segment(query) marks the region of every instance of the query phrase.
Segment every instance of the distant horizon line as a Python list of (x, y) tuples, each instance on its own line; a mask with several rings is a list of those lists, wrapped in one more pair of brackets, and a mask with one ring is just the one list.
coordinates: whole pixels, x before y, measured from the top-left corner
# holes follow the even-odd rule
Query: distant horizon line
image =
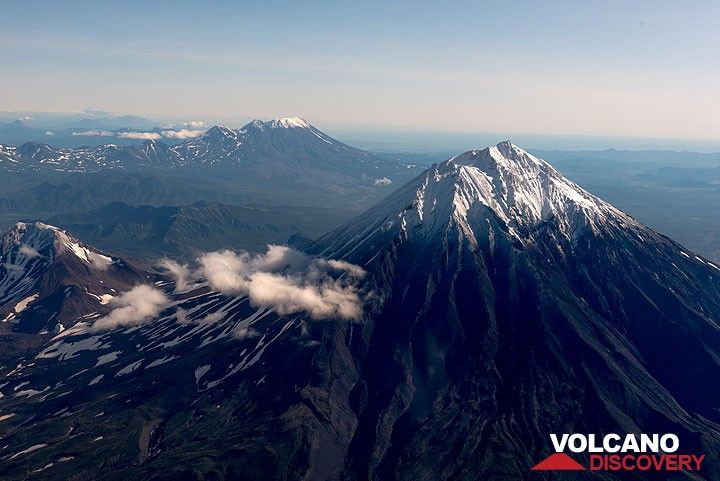
[[(191, 122), (203, 122), (205, 131), (216, 126), (231, 128), (240, 128), (256, 120), (265, 122), (276, 120), (298, 118), (319, 129), (334, 135), (348, 136), (345, 141), (353, 141), (348, 137), (359, 136), (355, 141), (365, 144), (370, 143), (376, 144), (381, 150), (384, 144), (404, 144), (410, 140), (404, 139), (373, 138), (369, 136), (385, 137), (390, 136), (434, 136), (437, 140), (426, 146), (416, 152), (436, 152), (455, 149), (451, 144), (463, 137), (475, 137), (503, 139), (511, 139), (519, 145), (526, 145), (528, 140), (545, 142), (552, 141), (567, 145), (528, 147), (537, 150), (597, 151), (604, 150), (637, 151), (664, 151), (698, 153), (720, 153), (720, 138), (660, 136), (633, 134), (589, 133), (520, 132), (477, 130), (448, 129), (402, 125), (372, 124), (341, 121), (327, 121), (319, 120), (321, 127), (304, 115), (240, 116), (223, 115), (223, 116), (143, 114), (110, 111), (89, 107), (81, 110), (30, 110), (4, 109), (0, 110), (0, 119), (5, 122), (19, 120), (30, 126), (37, 119), (29, 118), (9, 118), (14, 114), (55, 116), (68, 115), (80, 116), (92, 112), (105, 114), (111, 117), (122, 117), (127, 116), (140, 117), (158, 124), (155, 128), (166, 128), (167, 124), (181, 125)], [(435, 145), (438, 140), (437, 137), (445, 137), (441, 143), (451, 142), (446, 145)], [(134, 131), (143, 131), (147, 129), (129, 128)], [(572, 146), (566, 144), (573, 141), (579, 144)]]

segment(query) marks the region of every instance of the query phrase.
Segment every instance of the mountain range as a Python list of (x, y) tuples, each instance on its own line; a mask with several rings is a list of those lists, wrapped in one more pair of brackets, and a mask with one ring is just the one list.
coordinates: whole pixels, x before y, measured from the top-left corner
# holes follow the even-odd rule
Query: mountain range
[(327, 135), (299, 118), (284, 118), (265, 122), (256, 119), (237, 131), (216, 125), (202, 135), (171, 146), (159, 140), (150, 140), (130, 146), (107, 144), (94, 147), (68, 148), (54, 148), (44, 143), (30, 142), (17, 146), (0, 145), (0, 169), (9, 172), (43, 171), (94, 172), (113, 170), (131, 171), (146, 170), (190, 170), (233, 171), (243, 175), (266, 179), (291, 179), (299, 184), (322, 185), (337, 189), (353, 188), (360, 184), (373, 187), (384, 187), (394, 182), (404, 182), (421, 170), (417, 166), (385, 156), (351, 147)]
[[(562, 176), (555, 168), (507, 141), (437, 163), (346, 224), (297, 250), (273, 246), (262, 256), (225, 251), (201, 254), (194, 265), (165, 262), (162, 268), (141, 267), (83, 244), (67, 232), (42, 224), (17, 224), (3, 239), (1, 294), (7, 314), (0, 328), (6, 345), (20, 346), (2, 353), (0, 475), (5, 479), (40, 479), (207, 480), (464, 480), (575, 479), (575, 474), (530, 472), (530, 467), (553, 452), (549, 433), (670, 432), (678, 434), (684, 451), (708, 454), (702, 473), (675, 472), (672, 479), (719, 479), (720, 419), (717, 409), (720, 374), (720, 267), (653, 231)], [(213, 132), (225, 139), (213, 154), (219, 163), (234, 162), (233, 134)], [(595, 479), (655, 479), (651, 473), (596, 472)], [(49, 298), (65, 285), (84, 295), (68, 317), (71, 296)], [(42, 304), (42, 317), (32, 316), (36, 303)], [(276, 125), (262, 129), (306, 128)]]
[(86, 109), (79, 113), (64, 113), (22, 112), (0, 113), (0, 143), (19, 145), (26, 142), (43, 140), (47, 142), (65, 147), (88, 145), (97, 145), (110, 140), (128, 145), (133, 142), (128, 142), (121, 134), (129, 132), (144, 131), (159, 129), (159, 125), (155, 122), (136, 115), (114, 115), (94, 109)]

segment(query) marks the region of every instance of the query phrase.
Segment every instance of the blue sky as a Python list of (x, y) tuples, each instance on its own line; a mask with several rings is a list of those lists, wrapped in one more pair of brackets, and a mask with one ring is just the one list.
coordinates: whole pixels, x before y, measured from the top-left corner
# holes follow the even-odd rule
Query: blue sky
[(4, 0), (0, 20), (0, 109), (59, 111), (76, 111), (90, 105), (109, 111), (168, 117), (239, 119), (299, 115), (317, 124), (353, 128), (390, 128), (442, 131), (466, 131), (720, 139), (720, 28), (720, 2), (611, 1), (449, 2), (330, 1), (175, 2), (45, 2)]

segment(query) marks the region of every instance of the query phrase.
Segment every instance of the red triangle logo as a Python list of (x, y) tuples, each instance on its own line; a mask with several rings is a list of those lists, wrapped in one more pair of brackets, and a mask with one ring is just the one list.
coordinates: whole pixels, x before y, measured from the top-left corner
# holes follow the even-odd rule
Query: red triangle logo
[(580, 464), (564, 453), (555, 453), (531, 468), (531, 470), (535, 471), (558, 470), (566, 471), (573, 470), (585, 470), (585, 467)]

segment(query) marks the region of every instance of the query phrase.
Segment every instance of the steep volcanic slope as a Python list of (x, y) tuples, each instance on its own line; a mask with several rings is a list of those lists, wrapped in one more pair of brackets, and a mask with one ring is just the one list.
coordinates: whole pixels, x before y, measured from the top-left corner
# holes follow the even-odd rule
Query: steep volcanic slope
[[(21, 340), (28, 347), (17, 356), (0, 356), (0, 478), (5, 479), (65, 479), (197, 479), (196, 473), (228, 479), (298, 478), (306, 467), (310, 436), (302, 433), (318, 423), (308, 405), (324, 396), (316, 390), (298, 391), (309, 385), (319, 372), (312, 360), (318, 353), (323, 324), (335, 320), (313, 321), (304, 313), (279, 314), (276, 309), (252, 301), (243, 293), (221, 294), (210, 289), (206, 280), (191, 277), (174, 285), (160, 275), (140, 278), (126, 288), (133, 292), (142, 284), (143, 296), (134, 296), (133, 304), (117, 304), (115, 299), (126, 297), (127, 290), (116, 294), (108, 306), (89, 305), (73, 326), (56, 333), (37, 335), (35, 341)], [(69, 240), (73, 254), (82, 252), (92, 263), (97, 252), (48, 225), (19, 226), (5, 237), (13, 252), (28, 243), (57, 260)], [(55, 263), (32, 263), (14, 254), (7, 259), (20, 259), (14, 269), (28, 278), (48, 278)], [(160, 293), (161, 299), (153, 321), (138, 325), (128, 314)], [(309, 283), (318, 274), (317, 267), (329, 264), (316, 264), (308, 274)], [(107, 320), (118, 321), (122, 317), (129, 322), (107, 327)], [(17, 342), (18, 336), (3, 335), (4, 343)], [(92, 293), (103, 287), (104, 281), (96, 278)], [(289, 262), (305, 256), (293, 250)], [(34, 242), (36, 229), (46, 242)]]
[[(654, 232), (563, 178), (549, 165), (507, 142), (488, 149), (469, 152), (436, 166), (351, 223), (315, 244), (314, 251), (362, 265), (373, 273), (382, 306), (356, 339), (361, 368), (349, 398), (358, 424), (348, 444), (344, 476), (353, 479), (523, 479), (529, 476), (528, 467), (552, 452), (548, 434), (560, 432), (676, 432), (686, 451), (717, 453), (719, 445), (720, 354), (720, 269)], [(703, 477), (718, 478), (718, 462), (710, 460)]]
[(79, 317), (101, 311), (112, 297), (147, 278), (149, 274), (123, 260), (103, 254), (87, 246), (56, 227), (37, 222), (33, 223), (19, 223), (2, 237), (0, 257), (0, 319), (5, 324), (2, 329), (28, 333), (49, 332), (59, 332), (77, 321)]
[[(251, 303), (246, 296), (214, 293), (203, 280), (185, 285), (156, 282), (171, 300), (155, 322), (98, 333), (90, 328), (54, 336), (42, 350), (4, 368), (0, 414), (5, 431), (0, 440), (0, 477), (23, 480), (29, 472), (39, 479), (65, 479), (72, 475), (85, 479), (380, 480), (452, 479), (460, 480), (576, 479), (530, 472), (529, 467), (553, 452), (548, 433), (671, 432), (678, 434), (683, 451), (708, 454), (702, 473), (693, 478), (675, 472), (673, 479), (719, 479), (720, 417), (717, 413), (720, 348), (720, 270), (567, 181), (549, 165), (507, 142), (492, 148), (467, 153), (432, 167), (363, 215), (307, 247), (309, 252), (363, 266), (367, 272), (361, 291), (366, 304), (362, 317), (354, 321), (332, 318), (315, 320), (303, 313), (280, 315), (276, 310)], [(630, 474), (626, 479), (655, 479), (654, 475)], [(610, 473), (593, 473), (597, 479), (617, 479)]]

